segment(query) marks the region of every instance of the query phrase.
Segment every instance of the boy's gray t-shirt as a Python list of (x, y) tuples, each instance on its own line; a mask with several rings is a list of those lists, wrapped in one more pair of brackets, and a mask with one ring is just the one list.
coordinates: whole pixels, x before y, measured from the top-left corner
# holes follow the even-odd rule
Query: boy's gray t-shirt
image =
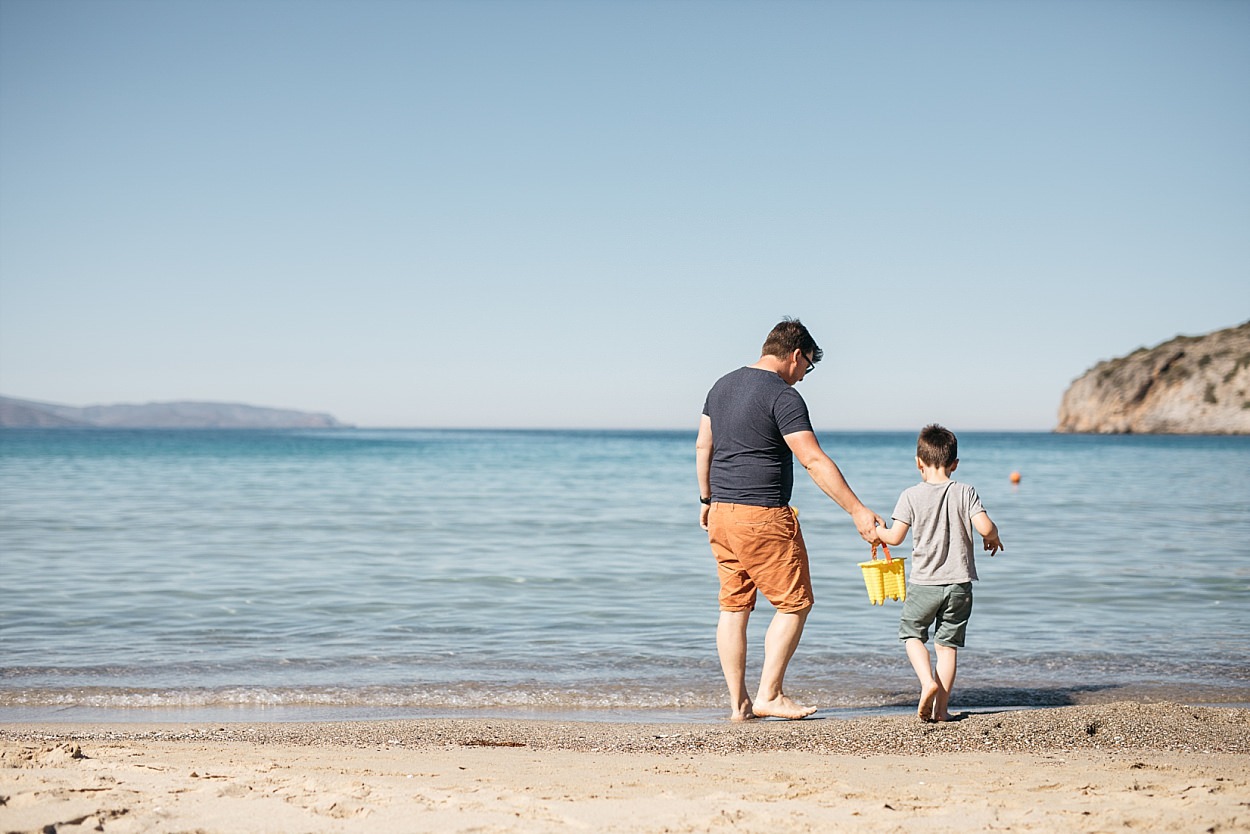
[(958, 584), (978, 580), (974, 558), (971, 518), (984, 511), (975, 489), (970, 485), (954, 481), (941, 484), (920, 483), (908, 488), (901, 494), (893, 513), (893, 519), (909, 525), (912, 542), (912, 562), (909, 581), (918, 585)]

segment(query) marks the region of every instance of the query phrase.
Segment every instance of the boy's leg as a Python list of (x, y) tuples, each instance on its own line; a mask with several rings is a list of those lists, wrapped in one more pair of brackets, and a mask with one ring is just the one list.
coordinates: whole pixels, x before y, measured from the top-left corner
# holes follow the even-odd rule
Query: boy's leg
[(907, 654), (921, 685), (921, 692), (918, 707), (918, 717), (923, 721), (932, 721), (935, 713), (935, 704), (940, 697), (940, 685), (933, 675), (931, 658), (925, 643), (918, 638), (909, 638), (904, 641)]
[(717, 648), (722, 669), (730, 694), (732, 720), (745, 720), (754, 717), (751, 700), (746, 689), (745, 676), (747, 641), (747, 626), (751, 611), (721, 611), (717, 629)]
[(928, 722), (932, 720), (934, 702), (938, 694), (939, 685), (933, 675), (931, 659), (926, 644), (929, 635), (928, 630), (937, 618), (943, 597), (943, 586), (916, 585), (908, 589), (900, 619), (899, 636), (904, 642), (908, 657), (921, 684), (921, 690), (917, 712), (920, 720)]
[(800, 706), (783, 693), (784, 677), (789, 663), (799, 643), (811, 607), (795, 612), (776, 612), (765, 635), (765, 656), (760, 685), (753, 707), (754, 714), (761, 717), (778, 717), (790, 719), (802, 718), (817, 712), (816, 708)]
[(935, 721), (948, 721), (950, 718), (948, 710), (949, 699), (955, 681), (957, 668), (957, 648), (937, 643), (935, 647), (937, 658), (937, 675), (940, 688), (938, 696), (933, 705), (933, 717)]
[(934, 705), (933, 718), (938, 721), (948, 721), (950, 717), (948, 706), (956, 675), (958, 648), (965, 646), (966, 629), (973, 606), (972, 582), (945, 586), (946, 598), (935, 630), (935, 642), (937, 657), (937, 676), (941, 692)]

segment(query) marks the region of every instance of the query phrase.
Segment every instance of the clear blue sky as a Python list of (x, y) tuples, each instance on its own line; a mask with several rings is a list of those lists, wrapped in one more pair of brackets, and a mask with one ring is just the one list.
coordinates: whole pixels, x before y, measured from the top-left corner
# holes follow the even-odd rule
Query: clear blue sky
[(957, 429), (1051, 429), (1065, 386), (1096, 362), (1171, 338), (1231, 326), (1250, 318), (1250, 2), (898, 2), (504, 2), (0, 0), (0, 393), (73, 405), (196, 398), (325, 411), (362, 426), (695, 427), (705, 391), (720, 374), (754, 361), (766, 332), (785, 314), (802, 317), (827, 357), (801, 388), (819, 429), (914, 429), (934, 419)]

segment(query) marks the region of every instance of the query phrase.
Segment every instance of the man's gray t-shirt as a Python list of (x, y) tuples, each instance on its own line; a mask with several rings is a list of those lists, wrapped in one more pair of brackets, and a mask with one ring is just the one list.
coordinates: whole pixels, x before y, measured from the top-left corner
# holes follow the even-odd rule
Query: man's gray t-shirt
[(712, 501), (773, 508), (788, 506), (793, 486), (792, 454), (784, 439), (785, 435), (812, 429), (806, 405), (799, 393), (775, 372), (745, 366), (726, 375), (709, 390), (703, 410), (712, 423), (713, 453), (710, 475)]
[(974, 556), (971, 518), (984, 511), (977, 493), (971, 485), (951, 481), (941, 484), (920, 483), (908, 488), (901, 494), (893, 513), (893, 519), (909, 525), (912, 541), (912, 564), (909, 581), (918, 585), (958, 584), (977, 580)]

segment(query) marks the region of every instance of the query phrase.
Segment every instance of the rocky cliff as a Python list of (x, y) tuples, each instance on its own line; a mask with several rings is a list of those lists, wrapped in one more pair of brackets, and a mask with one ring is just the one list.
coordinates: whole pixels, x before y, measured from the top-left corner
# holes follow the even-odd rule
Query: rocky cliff
[(335, 428), (345, 426), (329, 414), (313, 413), (229, 403), (195, 402), (173, 402), (132, 405), (127, 404), (77, 407), (0, 397), (0, 428), (218, 428), (225, 429), (248, 428), (274, 429), (285, 428)]
[(1250, 434), (1250, 320), (1242, 325), (1197, 337), (1181, 336), (1152, 348), (1143, 348), (1125, 357), (1100, 362), (1071, 384), (1061, 400), (1056, 431), (1076, 433), (1238, 434)]

